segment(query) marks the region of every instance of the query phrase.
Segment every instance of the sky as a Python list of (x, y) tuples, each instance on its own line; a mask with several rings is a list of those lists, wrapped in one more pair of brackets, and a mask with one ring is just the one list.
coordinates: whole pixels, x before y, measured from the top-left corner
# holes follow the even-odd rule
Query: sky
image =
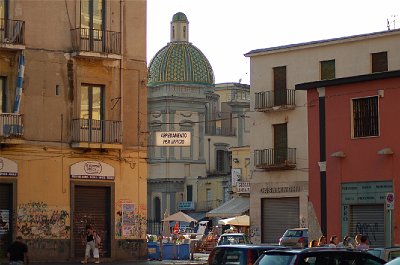
[(369, 0), (279, 0), (275, 1), (269, 0), (147, 0), (147, 58), (148, 64), (158, 51), (170, 42), (170, 23), (174, 14), (178, 12), (185, 13), (189, 21), (189, 42), (201, 50), (208, 59), (214, 71), (215, 83), (239, 82), (250, 85), (250, 58), (243, 56), (247, 52), (256, 49), (341, 37), (388, 30), (388, 21), (391, 29), (400, 28), (400, 0), (392, 0), (377, 1)]

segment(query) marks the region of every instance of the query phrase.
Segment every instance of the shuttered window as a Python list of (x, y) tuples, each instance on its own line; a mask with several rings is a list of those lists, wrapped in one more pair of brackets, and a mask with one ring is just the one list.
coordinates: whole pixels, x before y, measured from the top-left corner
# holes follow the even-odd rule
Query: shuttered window
[(388, 63), (387, 52), (381, 52), (377, 53), (373, 53), (371, 54), (372, 60), (372, 73), (388, 71)]
[(353, 99), (352, 103), (353, 105), (353, 136), (354, 138), (374, 136), (379, 136), (379, 123), (378, 100), (378, 96), (369, 97), (363, 98)]
[(12, 184), (0, 184), (0, 221), (0, 225), (5, 227), (8, 222), (8, 229), (4, 229), (0, 234), (0, 259), (5, 258), (7, 251), (7, 247), (11, 244), (12, 240), (12, 230), (13, 226), (12, 219), (12, 215), (13, 211), (12, 206)]
[(334, 79), (335, 77), (335, 60), (325, 60), (327, 61), (322, 61), (320, 62), (321, 72), (321, 80)]
[(286, 105), (287, 99), (287, 79), (286, 66), (279, 66), (281, 67), (277, 67), (273, 68), (274, 80), (274, 106)]
[(274, 131), (274, 164), (280, 164), (284, 163), (287, 158), (288, 147), (287, 128), (287, 124), (285, 123), (283, 124), (277, 124), (273, 125)]

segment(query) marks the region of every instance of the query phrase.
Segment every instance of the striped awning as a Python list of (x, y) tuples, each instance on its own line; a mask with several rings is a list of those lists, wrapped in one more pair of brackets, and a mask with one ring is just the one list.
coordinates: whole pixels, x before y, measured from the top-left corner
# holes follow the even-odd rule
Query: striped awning
[(248, 197), (235, 197), (216, 208), (206, 213), (207, 218), (208, 217), (215, 217), (226, 218), (238, 216), (249, 213), (250, 203), (250, 198)]

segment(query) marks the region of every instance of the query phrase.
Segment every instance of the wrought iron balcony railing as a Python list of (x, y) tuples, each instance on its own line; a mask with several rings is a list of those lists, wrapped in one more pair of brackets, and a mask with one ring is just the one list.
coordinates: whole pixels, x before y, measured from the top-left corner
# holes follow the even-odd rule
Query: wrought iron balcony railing
[(283, 90), (277, 90), (267, 91), (255, 93), (255, 110), (260, 111), (269, 111), (274, 109), (274, 107), (281, 107), (284, 109), (293, 109), (295, 106), (295, 90), (291, 89), (285, 89)]
[(23, 122), (22, 115), (20, 114), (7, 113), (4, 113), (0, 114), (0, 137), (7, 138), (21, 138), (23, 135)]
[(79, 119), (72, 119), (72, 142), (77, 143), (81, 142), (92, 143), (117, 144), (122, 144), (122, 122), (120, 121), (101, 120)]
[(73, 50), (76, 52), (92, 52), (114, 54), (121, 54), (120, 44), (121, 42), (121, 33), (112, 31), (102, 30), (83, 28), (79, 28), (71, 30), (72, 38)]
[(206, 127), (206, 131), (205, 134), (209, 136), (236, 136), (236, 129), (234, 128), (219, 127), (215, 127), (209, 126), (210, 127)]
[(5, 44), (24, 45), (25, 43), (25, 22), (20, 20), (18, 20), (2, 19), (4, 18), (0, 19), (0, 43)]
[(292, 169), (296, 167), (296, 148), (289, 148), (277, 149), (271, 148), (269, 149), (255, 150), (254, 155), (255, 155), (254, 159), (256, 168), (268, 170)]

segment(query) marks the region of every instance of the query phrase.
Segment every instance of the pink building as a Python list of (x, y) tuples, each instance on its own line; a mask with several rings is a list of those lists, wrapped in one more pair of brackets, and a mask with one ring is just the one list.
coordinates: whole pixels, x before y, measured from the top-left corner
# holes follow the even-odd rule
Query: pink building
[(380, 247), (400, 244), (400, 230), (399, 201), (395, 202), (391, 201), (393, 194), (395, 200), (400, 191), (400, 71), (386, 71), (377, 73), (296, 84), (296, 90), (307, 90), (309, 165), (309, 198), (315, 209), (321, 227), (326, 227), (328, 237), (335, 234), (342, 238), (346, 235), (365, 234), (369, 236), (371, 246)]

